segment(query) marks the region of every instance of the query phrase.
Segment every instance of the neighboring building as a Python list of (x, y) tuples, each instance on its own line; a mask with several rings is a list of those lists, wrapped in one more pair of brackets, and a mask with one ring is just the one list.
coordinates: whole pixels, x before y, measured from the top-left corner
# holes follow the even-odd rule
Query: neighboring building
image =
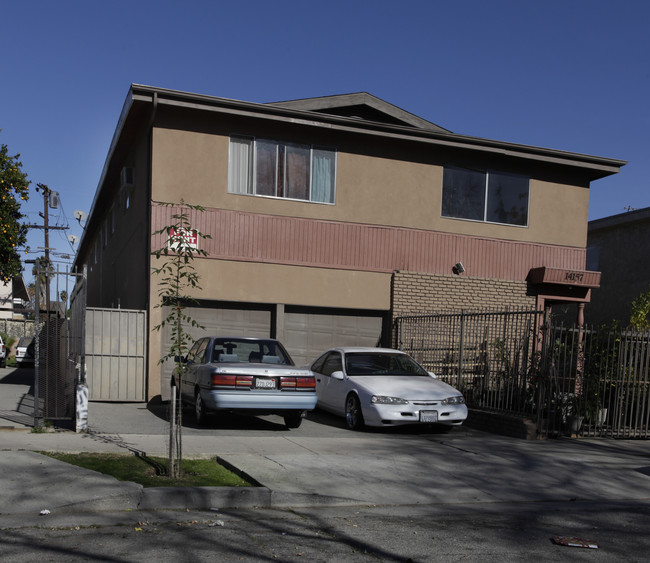
[(591, 269), (599, 269), (602, 273), (600, 288), (593, 291), (592, 300), (586, 309), (585, 318), (589, 324), (609, 324), (614, 320), (624, 327), (629, 324), (632, 302), (641, 294), (650, 291), (650, 262), (648, 258), (648, 249), (650, 245), (650, 207), (590, 221), (588, 225), (588, 237), (587, 266)]
[[(253, 103), (132, 85), (119, 121), (76, 258), (76, 266), (88, 265), (88, 306), (146, 310), (149, 328), (159, 324), (162, 317), (150, 253), (164, 242), (151, 233), (171, 223), (172, 209), (161, 202), (199, 204), (206, 212), (191, 214), (193, 226), (212, 238), (200, 243), (209, 256), (194, 261), (202, 282), (193, 314), (211, 333), (274, 336), (282, 340), (298, 364), (308, 362), (330, 345), (392, 344), (392, 319), (403, 314), (460, 310), (548, 307), (554, 303), (584, 304), (598, 283), (598, 272), (585, 272), (589, 186), (592, 181), (618, 172), (623, 161), (458, 135), (365, 93), (265, 104)], [(146, 397), (168, 394), (168, 370), (157, 365), (167, 335), (149, 331)]]
[(24, 315), (21, 313), (29, 299), (27, 289), (22, 276), (17, 278), (13, 278), (11, 283), (6, 284), (0, 283), (0, 319), (23, 319)]

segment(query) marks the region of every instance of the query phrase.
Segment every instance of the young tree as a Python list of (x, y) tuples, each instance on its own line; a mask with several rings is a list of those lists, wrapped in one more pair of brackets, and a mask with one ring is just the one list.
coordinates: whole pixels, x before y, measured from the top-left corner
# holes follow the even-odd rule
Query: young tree
[(634, 329), (642, 331), (650, 330), (650, 289), (646, 292), (641, 294), (632, 302), (630, 318), (630, 324)]
[[(174, 359), (175, 365), (172, 376), (172, 393), (176, 393), (182, 387), (183, 365), (181, 358), (185, 357), (193, 341), (187, 327), (203, 328), (185, 310), (188, 304), (197, 301), (187, 292), (200, 289), (199, 276), (191, 263), (195, 256), (207, 256), (207, 252), (199, 247), (199, 239), (211, 239), (191, 226), (190, 211), (203, 212), (202, 206), (185, 204), (181, 199), (180, 211), (172, 215), (173, 223), (152, 234), (157, 235), (164, 234), (164, 242), (162, 247), (152, 253), (156, 260), (164, 259), (160, 267), (153, 267), (153, 272), (158, 277), (158, 294), (161, 302), (154, 307), (163, 309), (167, 307), (167, 313), (159, 325), (155, 326), (153, 330), (159, 330), (168, 325), (171, 343), (161, 358), (159, 363)], [(182, 461), (182, 405), (179, 405), (174, 415), (170, 416), (169, 476), (175, 478), (180, 476)], [(163, 203), (167, 207), (175, 207), (179, 204)]]
[(27, 175), (21, 171), (22, 163), (17, 160), (20, 155), (10, 156), (6, 145), (2, 144), (0, 148), (0, 281), (6, 285), (15, 277), (19, 276), (22, 271), (22, 266), (18, 249), (26, 244), (28, 227), (20, 222), (23, 216), (20, 211), (20, 202), (28, 199), (28, 186)]

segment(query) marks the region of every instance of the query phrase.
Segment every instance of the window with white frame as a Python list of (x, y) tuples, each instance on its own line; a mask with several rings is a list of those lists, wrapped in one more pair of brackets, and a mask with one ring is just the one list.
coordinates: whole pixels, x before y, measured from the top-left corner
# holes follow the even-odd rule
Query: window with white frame
[(230, 141), (229, 172), (228, 192), (232, 193), (274, 197), (323, 203), (335, 203), (336, 172), (336, 150), (308, 145), (237, 136), (231, 136)]
[(445, 167), (443, 175), (442, 206), (442, 217), (456, 218), (511, 225), (528, 226), (529, 188), (529, 178), (521, 175), (492, 171), (481, 171), (451, 167)]

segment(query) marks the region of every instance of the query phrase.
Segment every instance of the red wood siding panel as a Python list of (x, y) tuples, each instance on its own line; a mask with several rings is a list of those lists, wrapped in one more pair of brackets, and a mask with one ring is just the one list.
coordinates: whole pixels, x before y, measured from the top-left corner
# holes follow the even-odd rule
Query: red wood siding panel
[[(210, 258), (231, 260), (381, 272), (392, 272), (396, 270), (443, 274), (450, 274), (455, 263), (462, 262), (468, 276), (499, 279), (524, 280), (531, 268), (545, 266), (549, 268), (583, 270), (585, 266), (585, 249), (483, 238), (421, 230), (254, 214), (222, 209), (208, 209), (204, 212), (190, 212), (192, 226), (213, 238), (200, 241), (201, 247), (209, 253)], [(171, 215), (180, 209), (154, 205), (152, 209), (152, 223), (154, 231), (172, 223)], [(160, 248), (164, 239), (162, 235), (152, 237), (152, 249)]]

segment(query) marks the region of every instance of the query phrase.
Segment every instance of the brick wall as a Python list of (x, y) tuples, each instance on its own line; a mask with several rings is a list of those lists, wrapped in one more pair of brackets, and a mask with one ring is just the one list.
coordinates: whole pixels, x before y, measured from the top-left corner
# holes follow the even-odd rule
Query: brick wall
[(474, 278), (463, 275), (445, 275), (398, 271), (393, 274), (392, 287), (392, 304), (393, 318), (411, 314), (417, 314), (453, 312), (462, 310), (471, 311), (496, 310), (535, 309), (536, 300), (534, 296), (527, 295), (527, 282), (497, 279)]
[(465, 426), (487, 432), (529, 440), (535, 440), (543, 438), (537, 432), (536, 424), (531, 420), (502, 413), (487, 412), (475, 409), (470, 409), (467, 419), (464, 424)]

